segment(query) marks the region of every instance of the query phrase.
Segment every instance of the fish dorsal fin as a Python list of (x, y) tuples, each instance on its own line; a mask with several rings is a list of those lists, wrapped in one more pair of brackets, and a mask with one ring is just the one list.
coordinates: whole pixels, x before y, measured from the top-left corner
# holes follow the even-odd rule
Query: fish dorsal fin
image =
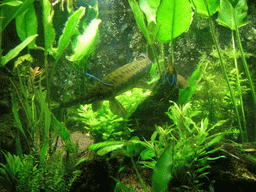
[(109, 100), (109, 107), (112, 113), (117, 114), (115, 115), (123, 116), (127, 114), (126, 110), (125, 109), (122, 105), (117, 99), (113, 98)]
[(94, 112), (98, 111), (102, 108), (103, 104), (103, 101), (97, 101), (93, 103), (92, 104), (92, 109)]

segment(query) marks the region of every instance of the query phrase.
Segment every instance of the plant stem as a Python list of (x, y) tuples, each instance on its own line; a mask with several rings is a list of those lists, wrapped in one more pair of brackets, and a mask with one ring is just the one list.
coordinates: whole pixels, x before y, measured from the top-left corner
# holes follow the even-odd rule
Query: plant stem
[(240, 106), (242, 115), (243, 127), (243, 129), (245, 136), (246, 141), (248, 142), (248, 137), (246, 125), (244, 109), (243, 104), (242, 92), (239, 76), (239, 71), (237, 63), (236, 54), (235, 40), (234, 39), (233, 30), (230, 32), (232, 32), (232, 36), (233, 50), (234, 60), (236, 71), (237, 84), (238, 88), (238, 93), (240, 102)]
[[(237, 39), (239, 48), (241, 55), (243, 66), (245, 70), (246, 75), (249, 81), (250, 88), (252, 92), (252, 95), (254, 103), (254, 108), (256, 108), (256, 96), (255, 91), (252, 80), (250, 74), (247, 63), (245, 59), (245, 57), (242, 46), (239, 33), (237, 23), (236, 13), (233, 13), (234, 17), (235, 28), (236, 34)], [(256, 118), (256, 112), (255, 114), (255, 120)], [(256, 139), (256, 134), (255, 136), (255, 141)], [(235, 11), (234, 9), (233, 11)]]
[(241, 134), (241, 139), (243, 143), (245, 139), (243, 133), (240, 119), (239, 114), (236, 103), (235, 104), (235, 99), (233, 91), (230, 83), (228, 77), (226, 69), (220, 52), (220, 48), (215, 34), (212, 20), (208, 6), (206, 2), (206, 0), (204, 0), (205, 6), (206, 6), (209, 17), (208, 19), (212, 36), (213, 40), (217, 50), (221, 66), (224, 73), (225, 78), (227, 82), (227, 83), (230, 93), (233, 105), (235, 109), (235, 111), (237, 118), (238, 123), (240, 132)]
[(138, 171), (135, 163), (132, 156), (130, 157), (134, 168), (137, 174), (142, 185), (142, 187), (143, 187), (145, 192), (149, 192), (148, 191), (145, 184), (140, 175)]

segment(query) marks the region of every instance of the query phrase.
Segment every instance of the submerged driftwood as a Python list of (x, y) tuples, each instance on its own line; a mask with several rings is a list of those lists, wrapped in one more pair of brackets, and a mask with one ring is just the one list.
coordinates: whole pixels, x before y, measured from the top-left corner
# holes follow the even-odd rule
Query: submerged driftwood
[(215, 152), (214, 157), (222, 155), (226, 158), (221, 158), (210, 162), (211, 167), (210, 172), (207, 176), (212, 183), (215, 191), (226, 191), (227, 187), (231, 191), (256, 191), (256, 163), (255, 159), (256, 155), (256, 143), (235, 144), (231, 143), (225, 143), (219, 142), (215, 147), (223, 146), (224, 147), (217, 152)]

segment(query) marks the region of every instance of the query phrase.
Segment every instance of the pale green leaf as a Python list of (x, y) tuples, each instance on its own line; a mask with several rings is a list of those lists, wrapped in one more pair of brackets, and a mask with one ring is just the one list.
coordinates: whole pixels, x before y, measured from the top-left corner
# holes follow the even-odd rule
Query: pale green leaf
[(194, 7), (197, 12), (198, 13), (203, 17), (208, 18), (209, 16), (206, 5), (205, 6), (205, 2), (206, 2), (207, 5), (210, 13), (210, 17), (211, 16), (218, 11), (218, 10), (220, 6), (220, 0), (205, 0), (205, 1), (204, 3), (204, 0), (193, 0), (194, 6)]
[(13, 7), (18, 6), (24, 3), (21, 1), (10, 1), (12, 2), (7, 2), (0, 5), (1, 6), (6, 5), (11, 6), (15, 6)]
[(235, 21), (237, 24), (237, 28), (241, 27), (247, 24), (248, 24), (247, 10), (248, 10), (247, 4), (245, 0), (239, 0), (239, 1), (236, 5), (236, 7), (233, 7), (232, 4), (230, 4), (228, 0), (222, 0), (221, 3), (221, 8), (219, 11), (219, 13), (217, 21), (219, 24), (229, 28), (232, 30), (235, 30)]
[(66, 58), (73, 62), (75, 61), (79, 61), (84, 57), (87, 55), (89, 55), (94, 49), (95, 45), (97, 41), (98, 29), (98, 27), (101, 22), (101, 20), (99, 19), (93, 19), (87, 28), (85, 32), (77, 37), (77, 40), (76, 45), (74, 49), (74, 54), (71, 56)]
[(189, 27), (192, 20), (192, 12), (190, 4), (188, 0), (162, 0), (158, 9), (157, 14), (157, 24), (161, 24), (160, 29), (158, 35), (158, 40), (163, 43), (166, 43), (174, 39), (183, 33), (188, 30)]

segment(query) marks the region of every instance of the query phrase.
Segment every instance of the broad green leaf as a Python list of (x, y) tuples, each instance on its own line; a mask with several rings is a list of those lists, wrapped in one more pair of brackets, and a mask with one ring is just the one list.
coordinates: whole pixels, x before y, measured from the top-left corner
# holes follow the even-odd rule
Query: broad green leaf
[(119, 144), (121, 145), (113, 145), (105, 147), (102, 148), (98, 150), (97, 154), (101, 156), (103, 156), (110, 152), (115, 151), (113, 150), (121, 149), (122, 148), (124, 144)]
[(139, 3), (139, 5), (142, 11), (145, 13), (148, 23), (150, 23), (150, 21), (153, 21), (156, 25), (156, 15), (157, 9), (160, 3), (160, 0), (140, 0)]
[(197, 87), (197, 85), (198, 84), (194, 83), (188, 87), (184, 88), (186, 89), (180, 90), (179, 103), (178, 101), (179, 105), (183, 105), (189, 102), (193, 95)]
[(172, 40), (180, 35), (188, 29), (192, 20), (192, 12), (190, 4), (188, 0), (162, 0), (159, 6), (157, 13), (157, 24), (161, 24), (160, 29), (158, 35), (158, 40), (163, 43), (166, 43)]
[[(6, 5), (2, 7), (4, 19), (3, 20), (2, 26), (3, 26), (2, 30), (4, 30), (9, 23), (10, 23), (12, 19), (16, 18), (17, 16), (21, 14), (28, 9), (32, 5), (35, 0), (22, 0), (20, 4), (20, 1), (12, 1), (12, 4), (17, 6), (8, 6)], [(8, 0), (4, 0), (3, 3), (3, 4), (8, 3), (10, 4), (11, 2)], [(19, 4), (21, 5), (18, 5)]]
[(69, 132), (66, 127), (53, 116), (52, 115), (53, 123), (53, 127), (55, 131), (62, 139), (65, 143), (65, 145), (67, 149), (69, 152), (73, 152), (73, 146), (71, 141)]
[(89, 149), (92, 151), (97, 150), (101, 148), (115, 145), (119, 145), (123, 144), (124, 146), (124, 142), (122, 141), (106, 141), (104, 142), (96, 143), (89, 146)]
[(247, 5), (246, 0), (239, 0), (239, 1), (236, 5), (236, 7), (234, 7), (230, 4), (228, 0), (222, 0), (221, 3), (221, 8), (219, 11), (219, 13), (217, 21), (219, 24), (229, 28), (232, 30), (235, 30), (235, 21), (237, 24), (237, 28), (241, 27), (247, 24), (248, 24), (247, 18), (248, 20), (247, 13), (248, 8)]
[(78, 36), (77, 39), (76, 45), (74, 49), (74, 54), (71, 56), (66, 58), (73, 62), (75, 61), (79, 61), (84, 57), (88, 55), (93, 52), (94, 49), (97, 41), (98, 33), (98, 27), (101, 22), (101, 20), (99, 19), (93, 19), (87, 28), (84, 33)]
[(70, 16), (65, 25), (65, 27), (63, 31), (63, 34), (61, 35), (59, 40), (57, 49), (55, 51), (56, 55), (53, 57), (58, 58), (59, 58), (68, 45), (72, 36), (74, 32), (77, 27), (77, 25), (79, 22), (81, 18), (84, 14), (85, 13), (85, 9), (84, 7), (80, 7), (79, 9)]
[(148, 160), (152, 158), (153, 157), (155, 157), (155, 155), (154, 151), (148, 149), (144, 149), (140, 154), (141, 158), (141, 160)]
[(43, 19), (44, 31), (44, 35), (45, 47), (46, 51), (51, 52), (52, 52), (52, 45), (55, 39), (55, 33), (54, 29), (52, 25), (52, 19), (54, 12), (52, 9), (50, 2), (47, 0), (43, 0)]
[[(18, 16), (17, 15), (16, 22), (16, 27), (17, 33), (22, 42), (24, 40), (29, 36), (37, 34), (37, 30), (38, 24), (36, 14), (33, 5), (31, 5), (27, 10)], [(28, 46), (29, 49), (35, 48), (36, 47), (35, 42), (35, 38)]]
[(21, 51), (36, 38), (38, 36), (37, 34), (29, 37), (28, 37), (21, 43), (13, 49), (9, 51), (6, 55), (2, 57), (2, 66), (3, 66), (7, 63), (12, 59), (16, 57), (20, 52)]
[(152, 191), (155, 192), (163, 192), (165, 191), (172, 176), (173, 159), (174, 154), (173, 153), (173, 148), (171, 145), (167, 147), (164, 152), (160, 157), (157, 162), (154, 169), (152, 177)]
[(153, 43), (150, 40), (147, 28), (144, 20), (144, 16), (141, 10), (140, 9), (138, 4), (136, 0), (129, 0), (129, 3), (133, 12), (137, 23), (139, 27), (150, 44)]
[(189, 86), (182, 90), (180, 90), (179, 104), (182, 105), (183, 105), (189, 102), (195, 91), (197, 87), (198, 82), (200, 81), (202, 76), (202, 72), (205, 70), (206, 66), (204, 68), (200, 65), (203, 65), (200, 63), (197, 68), (193, 73), (188, 81)]
[(220, 6), (220, 0), (193, 0), (194, 5), (193, 3), (195, 9), (197, 12), (198, 13), (203, 17), (208, 18), (209, 16), (205, 3), (206, 2), (210, 13), (210, 17), (211, 16), (218, 11), (218, 10)]

